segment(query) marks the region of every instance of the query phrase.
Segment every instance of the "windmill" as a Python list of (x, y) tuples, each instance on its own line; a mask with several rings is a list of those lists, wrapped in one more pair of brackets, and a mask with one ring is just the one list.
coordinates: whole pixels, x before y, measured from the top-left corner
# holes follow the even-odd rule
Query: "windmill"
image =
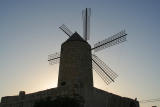
[(19, 92), (21, 93), (17, 96), (10, 96), (2, 97), (0, 107), (18, 107), (20, 106), (31, 107), (35, 106), (36, 102), (46, 101), (50, 99), (51, 104), (66, 106), (72, 105), (78, 107), (139, 107), (139, 102), (136, 100), (120, 96), (94, 87), (93, 82), (93, 69), (98, 74), (107, 85), (114, 81), (118, 75), (112, 70), (99, 58), (94, 54), (92, 54), (92, 50), (96, 52), (101, 50), (126, 41), (126, 34), (124, 30), (106, 39), (95, 44), (93, 48), (91, 46), (87, 41), (90, 37), (90, 21), (91, 9), (86, 8), (82, 13), (83, 23), (83, 38), (76, 32), (74, 33), (65, 25), (60, 26), (60, 29), (70, 37), (62, 43), (61, 47), (61, 51), (54, 54), (49, 55), (48, 60), (51, 64), (61, 63), (59, 64), (58, 87), (46, 90), (28, 94), (25, 94), (24, 90)]
[[(99, 58), (94, 54), (92, 54), (92, 70), (93, 68), (96, 72), (107, 85), (114, 81), (118, 76), (115, 72), (111, 69)], [(126, 35), (125, 30), (123, 30), (118, 33), (109, 37), (108, 38), (103, 40), (99, 42), (94, 44), (94, 47), (89, 51), (93, 51), (96, 52), (112, 46), (118, 44), (122, 43), (122, 42), (126, 41)], [(90, 38), (90, 23), (91, 9), (89, 8), (87, 8), (82, 11), (83, 28), (83, 40), (87, 42), (88, 44), (87, 40), (91, 39)], [(60, 52), (56, 52), (56, 53), (49, 55), (48, 58), (49, 63), (52, 64), (52, 65), (60, 62), (60, 58), (61, 58)], [(69, 38), (74, 34), (67, 26), (63, 24), (63, 25), (59, 27), (64, 33), (66, 33)], [(64, 84), (66, 83), (61, 83)]]

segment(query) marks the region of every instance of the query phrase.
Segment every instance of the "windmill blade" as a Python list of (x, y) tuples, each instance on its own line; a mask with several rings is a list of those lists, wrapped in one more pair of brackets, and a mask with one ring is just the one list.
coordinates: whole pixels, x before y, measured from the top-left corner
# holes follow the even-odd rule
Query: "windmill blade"
[[(92, 59), (94, 59), (95, 62), (99, 65), (99, 67), (101, 67), (103, 70), (106, 71), (106, 72), (108, 74), (109, 77), (112, 77), (110, 78), (112, 80), (114, 81), (114, 80), (118, 75), (112, 70), (103, 61), (98, 58), (99, 57), (93, 54), (92, 54)], [(112, 78), (112, 79), (111, 78)]]
[(100, 68), (99, 70), (99, 68), (95, 62), (93, 60), (92, 62), (92, 66), (93, 70), (97, 71), (96, 72), (107, 85), (109, 84), (110, 80), (108, 82), (107, 77), (106, 78), (103, 72), (102, 73)]
[(107, 85), (111, 83), (112, 82), (114, 82), (114, 79), (118, 77), (118, 75), (114, 72), (112, 71), (114, 70), (112, 70), (101, 60), (95, 55), (92, 54), (92, 60), (93, 68), (97, 73), (103, 80)]
[(93, 60), (92, 64), (93, 68), (96, 72), (102, 79), (107, 85), (111, 83), (112, 82), (114, 82), (113, 78), (112, 80), (110, 76), (106, 75), (105, 71), (100, 67), (99, 66), (93, 59), (92, 62)]
[(51, 63), (51, 65), (59, 63), (60, 59), (60, 54), (61, 53), (57, 52), (56, 53), (48, 55), (48, 60), (50, 65)]
[(72, 31), (65, 25), (63, 23), (63, 25), (59, 27), (62, 31), (68, 35), (69, 37), (73, 35)]
[(90, 39), (90, 20), (91, 12), (91, 8), (87, 8), (83, 10), (82, 9), (82, 13), (83, 27), (83, 34), (84, 38), (86, 41)]
[(114, 45), (121, 43), (126, 41), (126, 37), (127, 33), (126, 35), (125, 30), (123, 30), (118, 33), (110, 37), (95, 44), (94, 43), (94, 48), (91, 49), (94, 50), (96, 52), (101, 50), (105, 48), (107, 48)]

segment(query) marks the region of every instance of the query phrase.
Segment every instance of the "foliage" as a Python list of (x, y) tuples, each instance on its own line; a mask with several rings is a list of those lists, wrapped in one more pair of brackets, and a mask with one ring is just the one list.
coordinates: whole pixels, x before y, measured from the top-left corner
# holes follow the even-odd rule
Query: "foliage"
[(34, 105), (34, 107), (82, 107), (84, 103), (84, 99), (83, 101), (82, 97), (75, 97), (61, 96), (57, 96), (59, 97), (55, 97), (57, 98), (53, 100), (49, 97), (45, 99), (37, 101)]

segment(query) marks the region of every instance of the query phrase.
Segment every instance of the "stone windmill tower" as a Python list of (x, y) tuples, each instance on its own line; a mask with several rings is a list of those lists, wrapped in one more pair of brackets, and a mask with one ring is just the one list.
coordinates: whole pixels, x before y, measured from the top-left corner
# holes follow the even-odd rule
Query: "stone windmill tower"
[(88, 92), (92, 87), (93, 89), (93, 83), (92, 66), (92, 62), (91, 51), (91, 47), (78, 33), (74, 33), (72, 36), (61, 45), (61, 49), (59, 73), (58, 82), (58, 87), (64, 87), (67, 89), (72, 89), (68, 91), (72, 93), (73, 92), (79, 94), (84, 94), (83, 92), (87, 91)]
[[(58, 89), (63, 90), (62, 95), (69, 95), (71, 96), (75, 94), (83, 97), (85, 101), (84, 107), (105, 107), (108, 105), (107, 107), (138, 107), (139, 106), (137, 102), (132, 101), (131, 99), (123, 98), (120, 97), (96, 88), (94, 88), (93, 83), (93, 76), (92, 69), (94, 69), (97, 73), (104, 81), (107, 85), (108, 84), (115, 81), (114, 80), (118, 75), (114, 72), (102, 61), (95, 55), (92, 54), (92, 50), (97, 51), (120, 43), (126, 41), (126, 35), (127, 35), (124, 30), (106, 39), (95, 44), (93, 48), (91, 48), (90, 44), (86, 41), (89, 39), (90, 27), (90, 9), (85, 9), (82, 14), (83, 18), (83, 39), (77, 32), (73, 33), (68, 29), (68, 27), (63, 24), (60, 28), (60, 29), (66, 33), (69, 37), (61, 46), (61, 51), (62, 52), (49, 55), (49, 59), (47, 60), (51, 63), (49, 64), (54, 64), (60, 61), (59, 71), (58, 84)], [(128, 104), (123, 104), (123, 103), (126, 99), (127, 101), (128, 99)], [(129, 102), (134, 102), (134, 105), (132, 106)], [(117, 104), (113, 101), (117, 101), (118, 103)], [(113, 96), (114, 100), (111, 100)]]
[(107, 85), (112, 82), (114, 82), (114, 80), (118, 75), (114, 72), (101, 60), (94, 54), (92, 54), (92, 50), (96, 52), (103, 49), (126, 41), (126, 35), (125, 30), (122, 31), (106, 39), (95, 44), (93, 48), (92, 49), (90, 45), (87, 41), (90, 37), (89, 38), (90, 32), (90, 18), (91, 10), (87, 8), (85, 8), (87, 9), (82, 11), (83, 21), (83, 39), (77, 32), (73, 33), (64, 24), (60, 27), (59, 28), (66, 33), (69, 37), (61, 46), (61, 51), (62, 52), (49, 55), (48, 60), (50, 64), (54, 64), (58, 62), (60, 62), (59, 70), (58, 87), (72, 86), (87, 87), (93, 87), (93, 78), (92, 69), (94, 69), (97, 73), (104, 81)]

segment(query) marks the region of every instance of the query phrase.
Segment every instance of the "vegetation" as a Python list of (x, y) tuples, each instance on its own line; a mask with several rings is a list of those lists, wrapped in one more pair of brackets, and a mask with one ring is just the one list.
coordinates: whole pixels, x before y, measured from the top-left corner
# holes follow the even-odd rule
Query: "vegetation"
[(63, 96), (59, 96), (54, 100), (53, 100), (49, 97), (45, 99), (37, 101), (34, 105), (34, 107), (83, 107), (84, 102), (83, 98), (79, 96), (80, 97), (73, 97)]

